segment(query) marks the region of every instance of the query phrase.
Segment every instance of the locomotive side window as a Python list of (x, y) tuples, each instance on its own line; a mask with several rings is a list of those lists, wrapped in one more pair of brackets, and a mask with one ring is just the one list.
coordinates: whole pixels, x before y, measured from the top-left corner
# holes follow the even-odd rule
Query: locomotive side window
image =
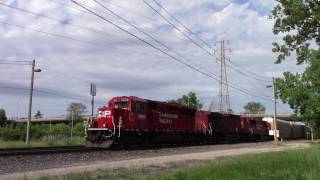
[(135, 103), (134, 106), (135, 111), (140, 112), (146, 112), (146, 105), (144, 104), (139, 103)]

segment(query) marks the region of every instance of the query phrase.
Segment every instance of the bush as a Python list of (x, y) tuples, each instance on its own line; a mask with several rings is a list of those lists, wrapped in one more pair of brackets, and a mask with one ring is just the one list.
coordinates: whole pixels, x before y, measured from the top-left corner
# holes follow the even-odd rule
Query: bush
[[(50, 140), (48, 141), (64, 140), (70, 137), (71, 126), (64, 124), (46, 125), (48, 124), (35, 124), (37, 125), (32, 125), (30, 129), (30, 138), (33, 140)], [(13, 125), (7, 125), (3, 127), (0, 127), (0, 139), (4, 141), (16, 141), (20, 140), (24, 141), (25, 140), (26, 132), (26, 124), (17, 124)], [(78, 136), (79, 137), (83, 137), (84, 135), (84, 125), (81, 123), (77, 123), (74, 127), (73, 133), (74, 137)]]
[(23, 128), (19, 126), (20, 127), (15, 127), (12, 125), (7, 125), (5, 126), (0, 128), (0, 139), (4, 140), (5, 141), (11, 141), (24, 140), (25, 134), (26, 131), (21, 130), (22, 128), (23, 130)]
[(74, 136), (84, 137), (85, 131), (85, 125), (84, 127), (83, 123), (77, 123), (74, 127), (73, 134), (74, 132)]

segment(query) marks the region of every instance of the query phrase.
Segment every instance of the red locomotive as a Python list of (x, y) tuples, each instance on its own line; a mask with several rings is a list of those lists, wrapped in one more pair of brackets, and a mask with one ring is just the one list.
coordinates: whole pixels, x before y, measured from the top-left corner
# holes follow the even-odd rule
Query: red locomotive
[(256, 119), (236, 115), (224, 114), (214, 112), (202, 111), (182, 105), (143, 99), (132, 96), (113, 97), (109, 102), (108, 107), (103, 107), (99, 108), (97, 120), (89, 123), (86, 136), (87, 146), (102, 147), (106, 148), (113, 144), (133, 144), (172, 143), (188, 143), (209, 142), (230, 141), (259, 140), (268, 137), (268, 128), (267, 123)]

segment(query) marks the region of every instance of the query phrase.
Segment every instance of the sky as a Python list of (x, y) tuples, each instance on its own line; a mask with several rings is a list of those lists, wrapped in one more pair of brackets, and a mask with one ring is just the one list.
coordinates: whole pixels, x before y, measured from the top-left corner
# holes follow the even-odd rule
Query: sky
[[(234, 112), (243, 112), (243, 106), (250, 101), (260, 102), (266, 107), (268, 112), (272, 112), (271, 89), (267, 89), (265, 85), (270, 85), (273, 77), (281, 77), (284, 71), (302, 72), (305, 67), (296, 65), (295, 56), (289, 57), (283, 64), (275, 64), (276, 55), (272, 51), (272, 42), (280, 41), (281, 37), (272, 34), (273, 20), (269, 18), (270, 12), (275, 5), (275, 1), (255, 0), (221, 0), (217, 1), (207, 0), (97, 0), (102, 6), (93, 0), (74, 0), (78, 3), (90, 9), (104, 19), (97, 17), (73, 2), (65, 0), (0, 0), (0, 108), (5, 109), (8, 117), (26, 117), (28, 110), (29, 91), (31, 75), (31, 67), (30, 62), (35, 59), (36, 67), (43, 71), (35, 73), (32, 115), (38, 110), (46, 116), (64, 115), (69, 104), (73, 102), (80, 102), (86, 105), (90, 109), (90, 82), (97, 85), (96, 107), (103, 106), (114, 96), (132, 95), (147, 99), (164, 101), (177, 98), (191, 91), (195, 92), (207, 110), (211, 103), (214, 109), (218, 108), (219, 81), (220, 71), (220, 41), (225, 40), (226, 64), (231, 107)], [(291, 112), (289, 106), (278, 102), (278, 112)], [(165, 10), (179, 20), (178, 22), (168, 15)], [(109, 12), (106, 7), (121, 17), (121, 18)], [(137, 30), (125, 22), (132, 24), (142, 31)], [(163, 17), (157, 14), (150, 6), (158, 11)], [(158, 6), (156, 2), (162, 5), (165, 9)], [(120, 29), (108, 22), (117, 25)], [(172, 24), (168, 23), (165, 19), (169, 20)]]

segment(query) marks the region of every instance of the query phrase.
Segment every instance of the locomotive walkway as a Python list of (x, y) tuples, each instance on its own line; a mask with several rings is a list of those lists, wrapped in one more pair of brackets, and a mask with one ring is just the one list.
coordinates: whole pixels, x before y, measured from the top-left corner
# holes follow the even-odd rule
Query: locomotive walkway
[(87, 164), (82, 164), (77, 166), (58, 168), (49, 169), (26, 172), (19, 173), (7, 174), (0, 176), (0, 179), (18, 179), (29, 178), (33, 179), (45, 176), (59, 176), (71, 173), (84, 172), (88, 171), (92, 171), (100, 169), (106, 169), (131, 168), (136, 168), (150, 166), (165, 166), (167, 163), (191, 160), (213, 160), (219, 157), (228, 156), (234, 156), (246, 154), (257, 154), (266, 152), (287, 151), (285, 150), (307, 148), (311, 145), (306, 141), (291, 141), (289, 142), (285, 142), (279, 146), (275, 146), (270, 142), (266, 142), (262, 145), (258, 145), (254, 143), (250, 144), (246, 143), (245, 147), (241, 144), (233, 145), (233, 149), (229, 149), (231, 145), (221, 145), (224, 147), (219, 149), (203, 152), (195, 152), (179, 154), (171, 155), (158, 156), (154, 157), (138, 158), (123, 160), (113, 161), (109, 162), (103, 161), (88, 162)]

